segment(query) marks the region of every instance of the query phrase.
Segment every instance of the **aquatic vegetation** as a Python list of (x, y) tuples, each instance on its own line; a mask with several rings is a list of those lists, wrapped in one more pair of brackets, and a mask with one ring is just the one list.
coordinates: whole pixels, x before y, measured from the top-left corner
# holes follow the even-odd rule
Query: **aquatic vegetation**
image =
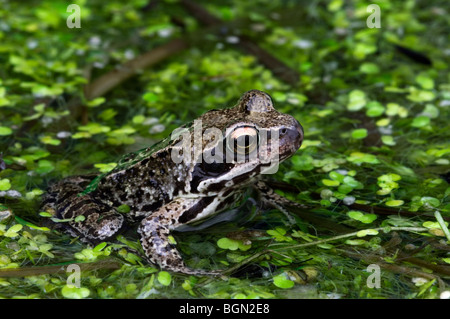
[[(155, 8), (147, 8), (148, 1), (78, 1), (81, 8), (81, 28), (67, 28), (67, 6), (48, 0), (22, 4), (4, 0), (0, 12), (0, 234), (0, 298), (328, 298), (448, 298), (450, 269), (449, 256), (450, 187), (449, 182), (450, 152), (448, 50), (448, 7), (444, 1), (375, 2), (381, 7), (381, 28), (369, 28), (365, 22), (369, 15), (366, 1), (312, 1), (300, 4), (295, 1), (229, 1), (226, 5), (212, 1), (195, 1), (216, 18), (205, 22), (179, 1), (159, 1)], [(296, 116), (303, 126), (306, 138), (300, 150), (269, 178), (277, 193), (311, 208), (306, 211), (294, 206), (288, 208), (296, 223), (292, 226), (280, 210), (261, 210), (250, 193), (231, 221), (176, 234), (174, 238), (190, 267), (227, 269), (228, 280), (181, 275), (154, 268), (143, 260), (141, 248), (132, 230), (115, 241), (90, 247), (41, 223), (54, 215), (39, 211), (39, 201), (49, 183), (73, 174), (104, 173), (114, 168), (120, 155), (151, 145), (204, 112), (233, 105), (243, 92), (256, 88), (270, 93), (280, 111)], [(381, 268), (380, 290), (367, 285), (373, 264)], [(80, 287), (68, 286), (70, 264), (80, 266)], [(134, 66), (129, 61), (141, 65), (139, 72), (126, 73)], [(122, 206), (120, 212), (126, 214), (130, 207)]]

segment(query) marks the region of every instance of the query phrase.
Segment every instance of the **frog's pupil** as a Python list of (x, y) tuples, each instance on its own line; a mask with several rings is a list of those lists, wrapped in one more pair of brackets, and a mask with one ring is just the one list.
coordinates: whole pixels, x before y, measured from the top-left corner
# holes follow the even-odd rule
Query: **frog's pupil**
[(248, 134), (247, 136), (246, 134), (244, 144), (246, 149), (249, 149), (250, 142), (250, 138)]

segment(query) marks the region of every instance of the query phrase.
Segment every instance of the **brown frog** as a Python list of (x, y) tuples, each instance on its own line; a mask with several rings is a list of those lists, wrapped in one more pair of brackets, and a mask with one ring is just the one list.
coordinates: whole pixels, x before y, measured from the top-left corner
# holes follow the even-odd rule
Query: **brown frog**
[[(303, 139), (303, 129), (297, 120), (291, 116), (276, 111), (269, 95), (261, 91), (252, 90), (245, 93), (234, 108), (209, 111), (194, 121), (178, 129), (170, 136), (153, 146), (125, 156), (112, 171), (101, 175), (77, 176), (66, 178), (51, 186), (43, 199), (42, 209), (53, 213), (55, 217), (70, 220), (62, 226), (66, 232), (88, 243), (96, 243), (110, 240), (127, 226), (138, 223), (138, 232), (147, 259), (165, 269), (188, 274), (217, 274), (217, 271), (205, 271), (188, 268), (169, 237), (170, 231), (180, 226), (202, 219), (224, 210), (234, 204), (248, 187), (256, 187), (278, 208), (276, 195), (263, 183), (259, 181), (261, 175), (268, 172), (299, 149)], [(128, 213), (119, 213), (118, 207), (127, 207)]]

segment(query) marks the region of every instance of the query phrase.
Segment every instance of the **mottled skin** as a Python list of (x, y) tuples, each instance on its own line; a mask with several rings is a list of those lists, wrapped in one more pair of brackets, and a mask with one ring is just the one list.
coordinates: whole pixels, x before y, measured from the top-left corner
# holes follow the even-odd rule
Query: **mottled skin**
[[(171, 244), (169, 238), (170, 231), (181, 225), (202, 219), (223, 210), (236, 202), (246, 188), (252, 186), (268, 194), (268, 201), (275, 205), (278, 199), (276, 194), (268, 190), (263, 182), (258, 182), (261, 172), (269, 167), (277, 159), (281, 161), (295, 153), (300, 146), (303, 138), (303, 131), (298, 121), (291, 116), (280, 113), (274, 109), (271, 99), (266, 93), (254, 89), (245, 93), (235, 107), (227, 109), (209, 111), (192, 123), (184, 126), (185, 131), (171, 136), (151, 147), (125, 156), (113, 171), (97, 176), (93, 175), (69, 177), (51, 186), (44, 198), (42, 209), (54, 213), (55, 217), (69, 219), (82, 215), (86, 218), (81, 222), (70, 221), (64, 224), (64, 230), (88, 243), (96, 243), (109, 240), (128, 225), (139, 222), (138, 232), (144, 252), (150, 261), (165, 269), (190, 274), (212, 274), (217, 273), (187, 268), (175, 246)], [(227, 145), (233, 145), (228, 148), (245, 155), (245, 161), (225, 160)], [(247, 138), (248, 147), (244, 151), (235, 144), (226, 144), (238, 137)], [(261, 134), (271, 131), (265, 143), (261, 140), (251, 143), (255, 131)], [(259, 155), (264, 153), (266, 161), (259, 157), (250, 157), (251, 144)], [(125, 214), (119, 213), (116, 208), (122, 205), (129, 205), (130, 211)], [(224, 160), (205, 161), (206, 154), (212, 154)], [(190, 157), (184, 154), (182, 146), (186, 146), (185, 142), (190, 142)], [(222, 138), (207, 133), (209, 128), (222, 133)], [(279, 138), (277, 153), (274, 132), (278, 132)], [(177, 161), (172, 158), (173, 154), (181, 155)]]

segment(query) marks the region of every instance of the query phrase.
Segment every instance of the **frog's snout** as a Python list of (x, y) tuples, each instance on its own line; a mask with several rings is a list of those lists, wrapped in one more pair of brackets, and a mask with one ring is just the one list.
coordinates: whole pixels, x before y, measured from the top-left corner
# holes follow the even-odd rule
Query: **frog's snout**
[(295, 121), (295, 128), (297, 132), (297, 137), (296, 135), (295, 140), (294, 147), (295, 145), (295, 150), (298, 150), (300, 147), (303, 141), (303, 139), (304, 133), (303, 128), (300, 123), (296, 120)]
[(303, 129), (300, 123), (295, 119), (292, 126), (282, 128), (280, 131), (280, 145), (286, 147), (282, 155), (286, 155), (288, 157), (297, 151), (300, 147), (302, 143), (304, 134)]

